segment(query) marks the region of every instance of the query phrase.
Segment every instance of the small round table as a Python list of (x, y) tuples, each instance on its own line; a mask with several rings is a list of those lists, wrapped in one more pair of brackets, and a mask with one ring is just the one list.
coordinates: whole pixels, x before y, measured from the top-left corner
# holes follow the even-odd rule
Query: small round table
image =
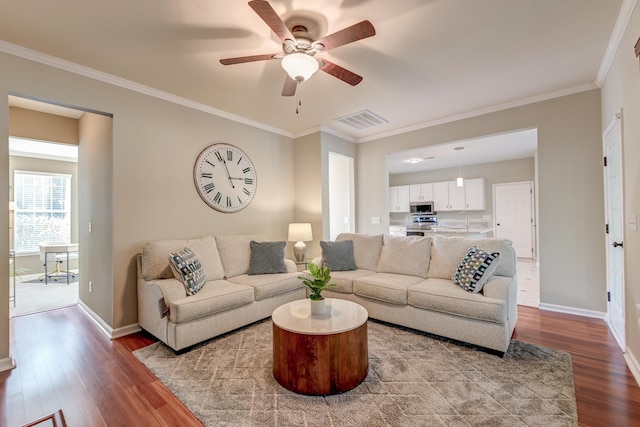
[(273, 374), (279, 384), (294, 392), (309, 395), (330, 395), (344, 392), (356, 387), (366, 378), (368, 370), (367, 312), (365, 308), (351, 301), (327, 298), (327, 315), (310, 315), (310, 299), (297, 300), (278, 307), (272, 314), (273, 326)]

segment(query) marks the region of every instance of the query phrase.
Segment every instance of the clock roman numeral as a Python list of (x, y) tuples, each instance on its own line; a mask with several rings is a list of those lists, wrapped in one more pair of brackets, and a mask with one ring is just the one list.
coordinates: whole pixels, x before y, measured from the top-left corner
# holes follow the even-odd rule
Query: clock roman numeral
[(242, 161), (243, 157), (242, 155), (237, 162), (238, 165), (241, 161)]
[(239, 196), (238, 197), (238, 201), (240, 204), (241, 206), (243, 203)]
[(221, 196), (222, 196), (220, 192), (217, 192), (217, 193), (213, 200), (214, 200), (215, 203), (219, 204), (221, 200)]
[(203, 189), (204, 189), (206, 193), (209, 193), (215, 189), (215, 185), (212, 183), (207, 183), (209, 184), (204, 185)]
[(215, 168), (216, 166), (216, 165), (212, 163), (208, 160), (206, 160), (204, 161), (210, 165)]
[(226, 198), (226, 203), (227, 207), (231, 207), (232, 206), (231, 202), (231, 199), (228, 195)]
[(253, 178), (246, 178), (244, 179), (245, 183), (245, 184), (249, 185), (253, 185)]
[(222, 162), (224, 161), (220, 153), (219, 152), (215, 152), (215, 154), (219, 161)]
[(243, 173), (245, 173), (245, 174), (251, 171), (251, 168), (249, 167), (245, 167), (247, 168), (243, 169)]
[(247, 195), (250, 195), (250, 192), (245, 188), (243, 188), (243, 192)]
[(212, 178), (212, 173), (208, 172), (202, 172), (201, 174), (201, 178)]
[(232, 161), (233, 159), (233, 152), (231, 150), (227, 150), (227, 160)]

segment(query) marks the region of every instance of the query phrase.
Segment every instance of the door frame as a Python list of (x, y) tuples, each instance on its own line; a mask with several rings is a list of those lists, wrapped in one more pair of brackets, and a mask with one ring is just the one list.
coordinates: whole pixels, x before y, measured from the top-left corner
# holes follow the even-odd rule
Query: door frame
[[(625, 232), (624, 203), (624, 173), (623, 150), (623, 133), (622, 110), (615, 114), (614, 118), (610, 121), (603, 133), (602, 142), (603, 146), (603, 159), (607, 155), (607, 137), (618, 128), (618, 151), (620, 178), (617, 184), (620, 197), (620, 220), (622, 239), (624, 243)], [(611, 311), (610, 307), (611, 303), (607, 297), (607, 308), (605, 320), (612, 334), (623, 352), (626, 352), (626, 309), (625, 276), (625, 264), (624, 247), (622, 247), (623, 252), (621, 259), (621, 300), (622, 321), (621, 323), (623, 330), (619, 331), (613, 327), (611, 319)], [(608, 296), (612, 288), (609, 278), (610, 260), (610, 255), (609, 238), (605, 234), (605, 253), (606, 291)], [(608, 197), (607, 170), (603, 162), (604, 206), (605, 225), (609, 224)]]

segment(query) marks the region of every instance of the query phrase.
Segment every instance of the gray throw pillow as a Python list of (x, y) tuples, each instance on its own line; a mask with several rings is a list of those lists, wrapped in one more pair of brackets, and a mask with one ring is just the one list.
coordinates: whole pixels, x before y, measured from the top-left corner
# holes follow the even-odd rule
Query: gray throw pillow
[(250, 257), (250, 261), (248, 273), (250, 275), (267, 274), (286, 273), (287, 269), (285, 263), (285, 249), (286, 243), (285, 241), (273, 242), (258, 242), (253, 239), (250, 243), (251, 252)]
[(324, 264), (332, 270), (330, 271), (348, 271), (357, 269), (354, 257), (353, 248), (353, 240), (345, 240), (341, 241), (331, 242), (321, 241), (320, 245), (322, 249), (322, 256)]
[(456, 269), (452, 278), (453, 282), (461, 287), (468, 292), (473, 293), (479, 293), (482, 289), (484, 285), (494, 273), (500, 262), (500, 252), (495, 252), (491, 253), (478, 248), (476, 245), (467, 250), (466, 254), (461, 261)]

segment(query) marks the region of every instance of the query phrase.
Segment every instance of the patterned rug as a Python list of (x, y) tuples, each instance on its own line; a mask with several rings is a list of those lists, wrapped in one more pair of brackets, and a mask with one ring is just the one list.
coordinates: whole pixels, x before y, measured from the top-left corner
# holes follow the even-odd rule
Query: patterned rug
[(369, 372), (365, 382), (351, 391), (338, 395), (323, 397), (299, 395), (285, 389), (276, 382), (272, 373), (272, 325), (270, 318), (206, 342), (179, 356), (160, 342), (133, 352), (206, 426), (509, 426), (577, 426), (577, 415), (570, 354), (514, 340), (504, 358), (412, 330), (368, 320)]

